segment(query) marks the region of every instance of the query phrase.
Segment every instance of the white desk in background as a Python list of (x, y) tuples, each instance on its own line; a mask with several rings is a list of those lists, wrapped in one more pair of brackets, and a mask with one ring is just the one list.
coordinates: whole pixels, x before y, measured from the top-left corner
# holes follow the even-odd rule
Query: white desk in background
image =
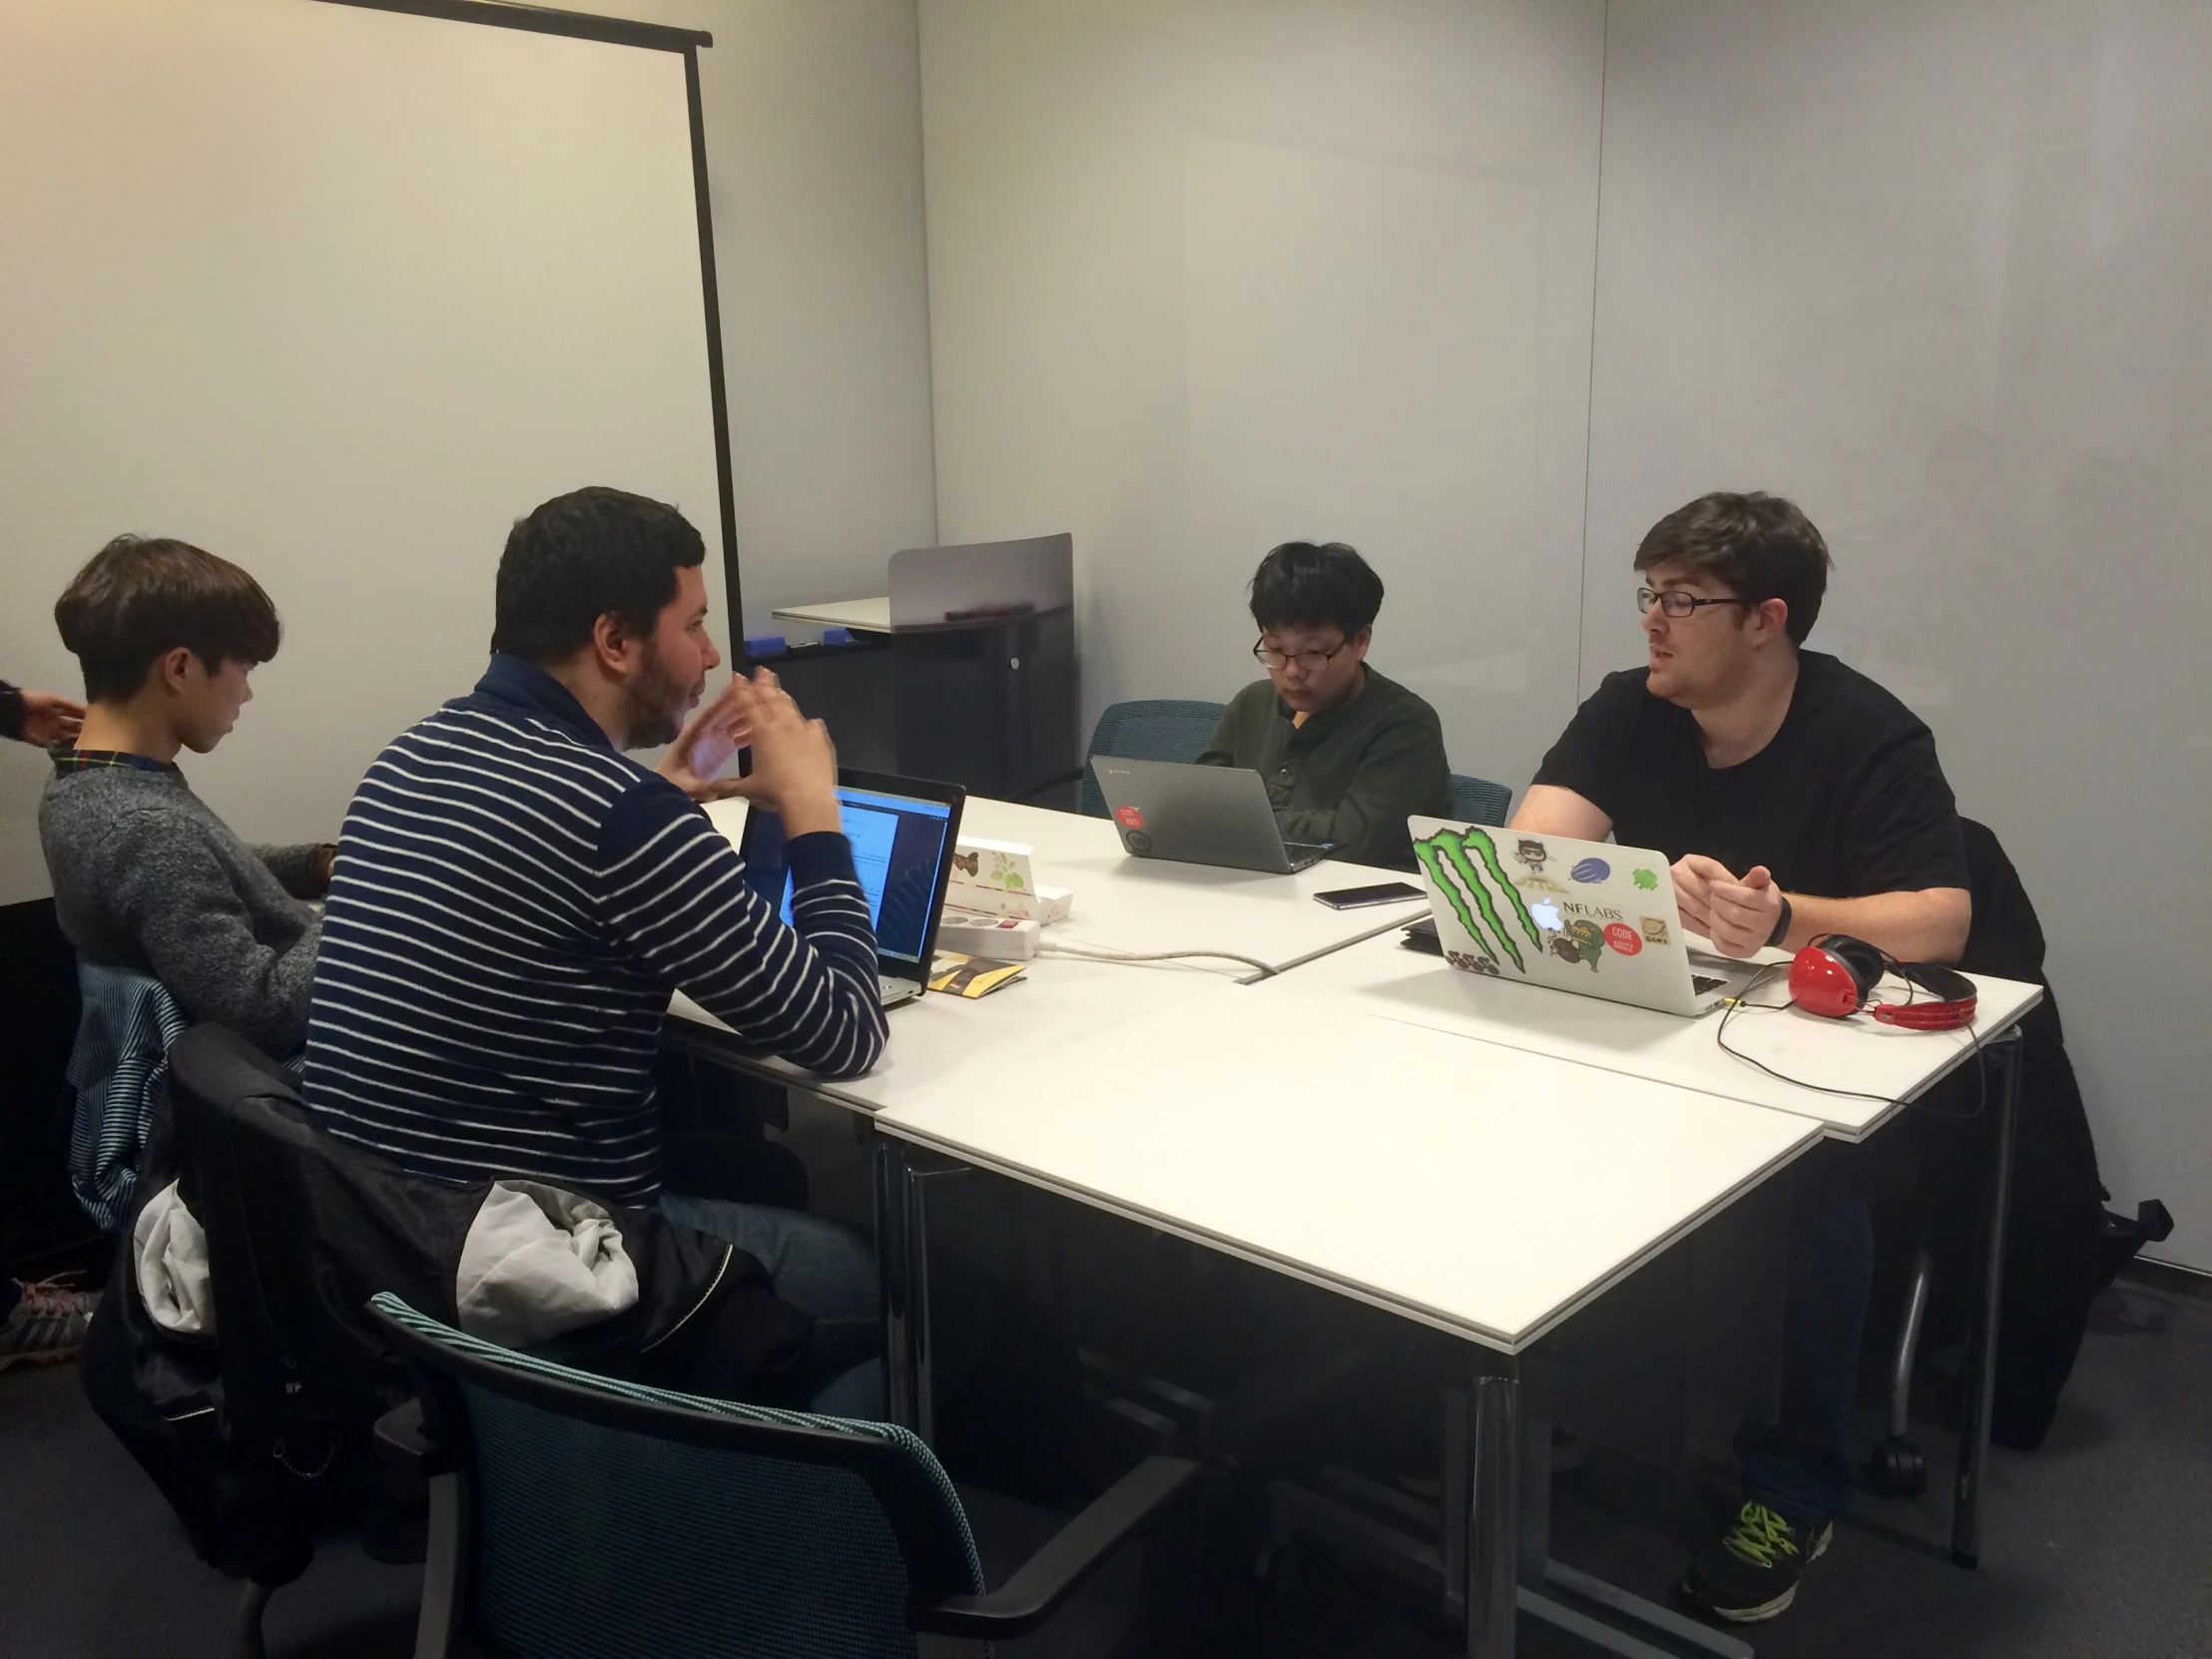
[(1212, 1247), (1464, 1339), (1475, 1348), (1470, 1426), (1474, 1497), (1465, 1539), (1469, 1653), (1492, 1659), (1512, 1653), (1518, 1559), (1519, 1357), (1545, 1334), (1817, 1142), (1820, 1128), (1809, 1120), (1678, 1087), (1338, 1009), (1319, 1026), (1312, 1005), (1236, 987), (992, 1066), (986, 1087), (955, 1079), (905, 1092), (876, 1116), (878, 1228), (885, 1235), (893, 1415), (928, 1425), (925, 1247), (915, 1183), (927, 1176), (906, 1147), (946, 1156)]
[(778, 620), (824, 627), (843, 627), (856, 632), (887, 634), (891, 631), (890, 602), (887, 595), (864, 599), (804, 604), (775, 610), (772, 614)]
[[(1687, 1018), (1455, 970), (1438, 957), (1404, 948), (1395, 931), (1351, 946), (1254, 987), (1252, 995), (1307, 1009), (1354, 1011), (1487, 1045), (1502, 1046), (1800, 1115), (1834, 1139), (1862, 1143), (1978, 1052), (2002, 1068), (1987, 1084), (1987, 1102), (1995, 1119), (1980, 1268), (1973, 1289), (1966, 1419), (1960, 1426), (1952, 1515), (1951, 1557), (1961, 1566), (1977, 1565), (1980, 1548), (1980, 1500), (1994, 1382), (1995, 1350), (2019, 1081), (2018, 1023), (2044, 996), (2036, 984), (1976, 975), (1976, 1016), (1970, 1031), (1920, 1032), (1857, 1018), (1842, 1022), (1790, 1008), (1780, 970), (1751, 989), (1754, 1000), (1728, 1021), (1728, 1046), (1784, 1075), (1775, 1077), (1720, 1047), (1722, 1012)], [(1904, 1001), (1910, 988), (1895, 978), (1884, 980), (1881, 999)]]
[[(1274, 875), (1128, 858), (1108, 821), (979, 799), (966, 803), (962, 832), (1031, 843), (1038, 880), (1075, 891), (1073, 914), (1045, 930), (1047, 940), (1096, 949), (1142, 952), (1198, 947), (1231, 950), (1277, 966), (1351, 943), (1419, 913), (1413, 905), (1338, 912), (1314, 901), (1313, 892), (1394, 878), (1394, 872), (1330, 861), (1294, 875)], [(695, 1051), (798, 1085), (844, 1106), (871, 1112), (940, 1079), (983, 1075), (1014, 1058), (1225, 987), (1258, 971), (1238, 961), (1201, 957), (1142, 965), (1045, 954), (1028, 964), (1022, 980), (977, 1000), (927, 994), (889, 1012), (890, 1037), (882, 1059), (866, 1077), (825, 1080), (740, 1046), (729, 1028), (680, 992), (672, 1001), (672, 1035)], [(710, 816), (734, 844), (741, 838), (746, 806), (732, 800), (709, 807)]]

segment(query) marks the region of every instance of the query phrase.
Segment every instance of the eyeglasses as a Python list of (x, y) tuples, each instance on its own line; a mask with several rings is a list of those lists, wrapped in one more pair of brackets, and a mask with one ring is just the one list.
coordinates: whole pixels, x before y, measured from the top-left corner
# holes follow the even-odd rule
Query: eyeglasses
[(1313, 651), (1291, 654), (1267, 647), (1263, 638), (1252, 647), (1253, 656), (1270, 670), (1282, 670), (1295, 664), (1301, 671), (1310, 675), (1322, 672), (1352, 642), (1341, 639), (1339, 646), (1327, 652)]
[(1672, 589), (1660, 594), (1648, 587), (1638, 587), (1636, 594), (1636, 602), (1639, 614), (1647, 614), (1657, 603), (1665, 616), (1674, 619), (1688, 618), (1699, 608), (1727, 605), (1749, 605), (1757, 602), (1739, 597), (1712, 598), (1698, 597), (1684, 590)]

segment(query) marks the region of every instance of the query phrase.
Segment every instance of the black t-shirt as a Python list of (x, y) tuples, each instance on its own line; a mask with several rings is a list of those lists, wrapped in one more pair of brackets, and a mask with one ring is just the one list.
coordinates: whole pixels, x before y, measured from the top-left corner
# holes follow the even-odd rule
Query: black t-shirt
[(1764, 863), (1786, 891), (1837, 898), (1968, 884), (1962, 835), (1952, 794), (1940, 771), (1931, 730), (1890, 693), (1829, 655), (1802, 651), (1791, 706), (1778, 733), (1760, 753), (1732, 768), (1709, 769), (1694, 715), (1649, 693), (1643, 668), (1608, 675), (1546, 756), (1533, 782), (1570, 789), (1608, 815), (1620, 844), (1658, 849), (1671, 861), (1693, 851), (1716, 858), (1739, 876)]

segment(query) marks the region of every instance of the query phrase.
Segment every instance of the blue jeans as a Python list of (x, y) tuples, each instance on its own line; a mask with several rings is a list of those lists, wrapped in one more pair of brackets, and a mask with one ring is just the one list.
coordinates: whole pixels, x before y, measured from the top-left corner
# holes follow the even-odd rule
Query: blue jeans
[(805, 1212), (662, 1192), (658, 1208), (671, 1221), (734, 1244), (758, 1259), (769, 1272), (778, 1296), (815, 1319), (815, 1331), (799, 1362), (810, 1374), (828, 1379), (810, 1397), (810, 1408), (825, 1414), (877, 1419), (883, 1415), (883, 1381), (879, 1352), (879, 1297), (874, 1253), (868, 1241), (844, 1226)]
[(1851, 1440), (1861, 1350), (1875, 1264), (1873, 1209), (1857, 1148), (1827, 1142), (1801, 1160), (1793, 1175), (1780, 1410), (1776, 1424), (1744, 1422), (1735, 1438), (1748, 1496), (1818, 1525), (1847, 1508), (1857, 1484)]

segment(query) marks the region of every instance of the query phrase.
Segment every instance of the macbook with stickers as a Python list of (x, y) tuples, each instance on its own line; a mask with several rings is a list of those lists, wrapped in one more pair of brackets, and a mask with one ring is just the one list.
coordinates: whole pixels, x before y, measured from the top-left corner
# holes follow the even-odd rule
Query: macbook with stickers
[[(958, 786), (839, 769), (837, 791), (842, 828), (851, 848), (855, 872), (867, 901), (876, 939), (879, 996), (885, 1008), (912, 999), (924, 991), (964, 804), (965, 791)], [(792, 880), (787, 867), (784, 825), (777, 814), (757, 807), (748, 812), (739, 850), (750, 886), (778, 908), (787, 925), (792, 922)]]
[(1454, 969), (1686, 1016), (1700, 1015), (1737, 996), (1759, 971), (1757, 964), (1692, 948), (1681, 927), (1668, 860), (1656, 851), (1414, 816), (1408, 820), (1414, 851), (1426, 880), (1436, 938), (1444, 957)]
[(1310, 867), (1331, 852), (1335, 844), (1285, 843), (1262, 778), (1252, 770), (1095, 756), (1090, 763), (1129, 855), (1287, 874)]

